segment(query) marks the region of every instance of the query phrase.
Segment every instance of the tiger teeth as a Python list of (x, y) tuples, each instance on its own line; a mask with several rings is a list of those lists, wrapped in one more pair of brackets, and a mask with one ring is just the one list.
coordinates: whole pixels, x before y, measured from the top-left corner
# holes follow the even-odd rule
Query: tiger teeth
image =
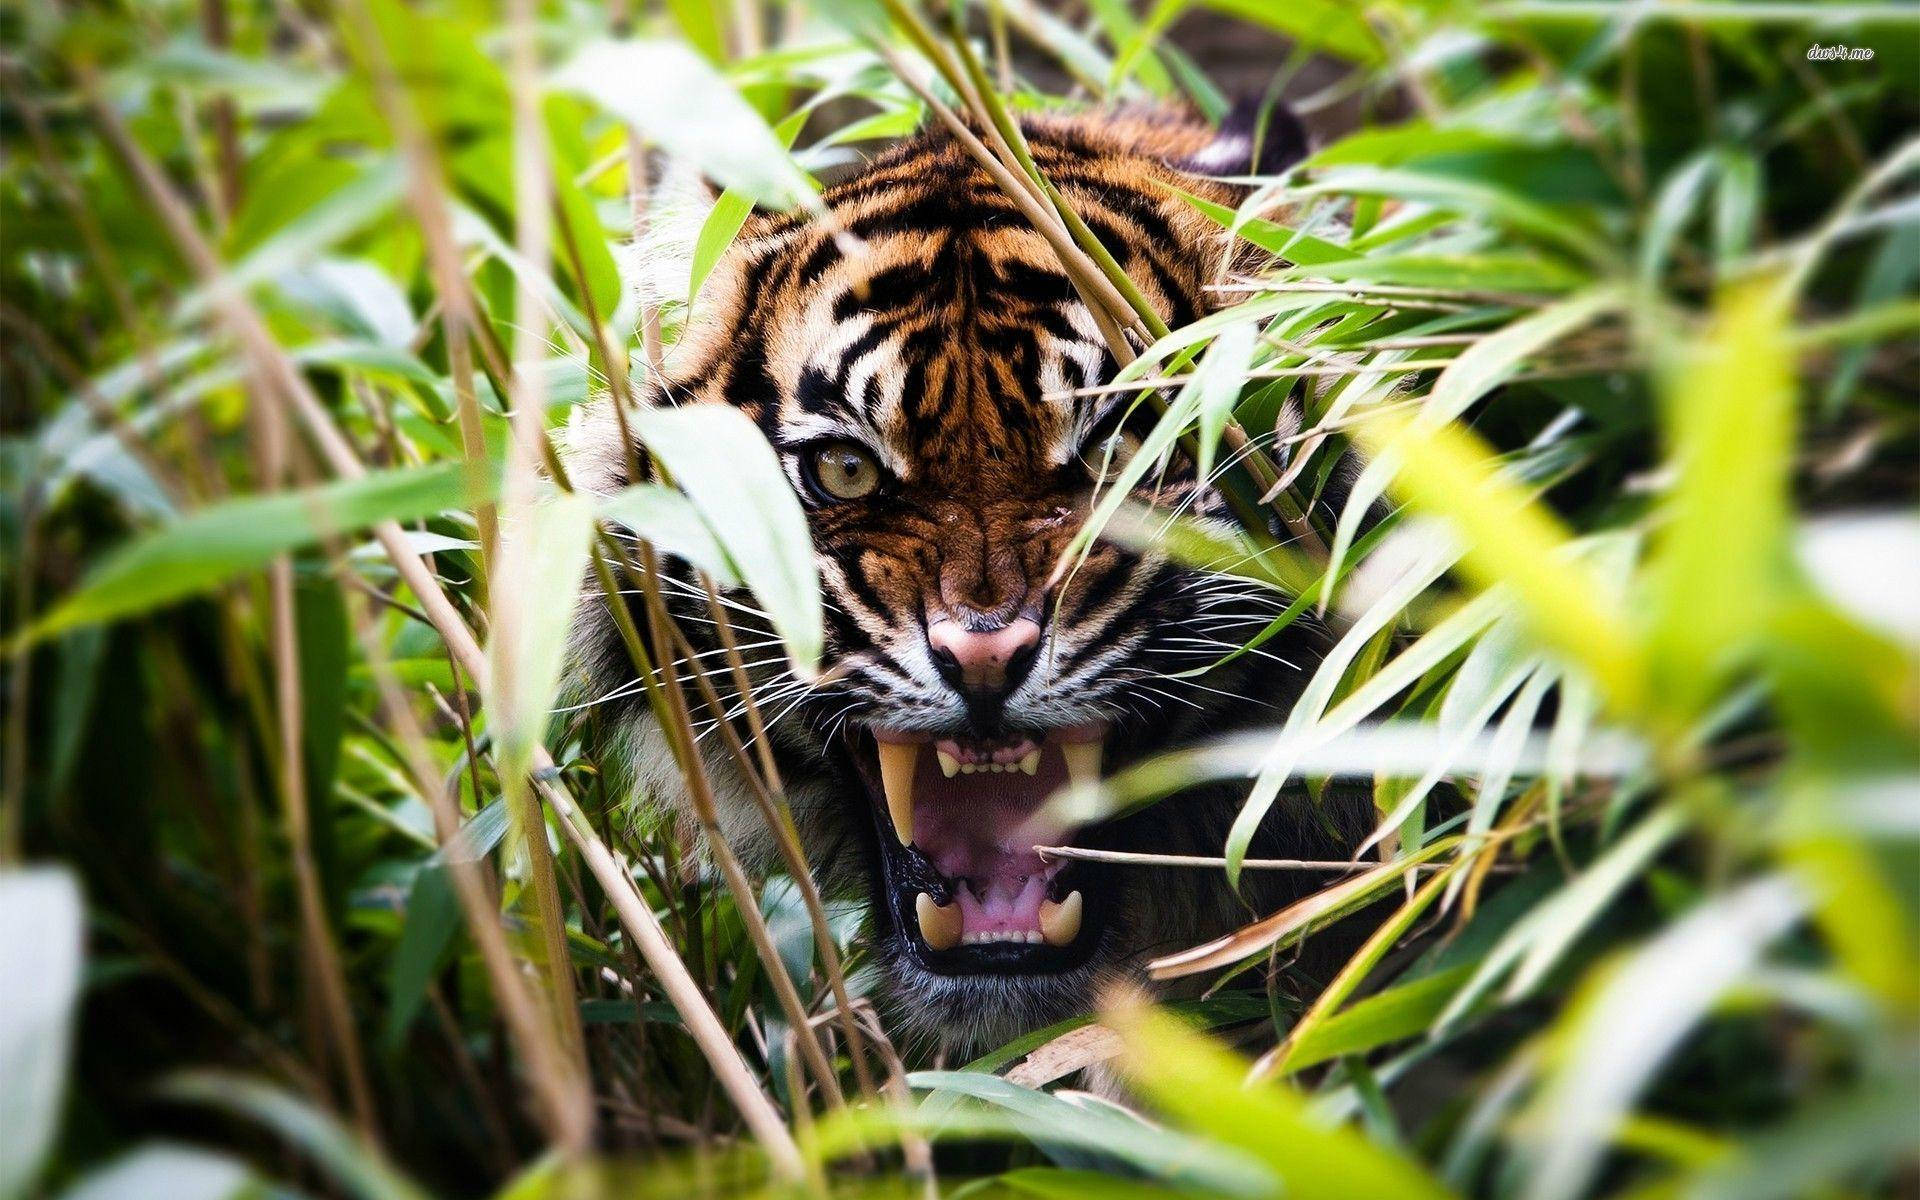
[(1054, 946), (1067, 946), (1077, 938), (1082, 925), (1083, 899), (1081, 892), (1076, 889), (1068, 894), (1065, 899), (1057, 903), (1050, 900), (1042, 900), (1039, 911), (1041, 930), (1047, 943)]
[(1041, 751), (1036, 748), (1021, 759), (1018, 764), (1019, 770), (1030, 776), (1036, 775), (1041, 757)]
[(882, 785), (895, 832), (902, 845), (910, 844), (913, 839), (913, 782), (920, 748), (919, 744), (878, 741), (877, 746)]
[(958, 903), (941, 906), (926, 891), (916, 894), (915, 910), (922, 938), (930, 949), (937, 951), (950, 949), (962, 941), (963, 919)]
[(1042, 933), (1036, 930), (989, 930), (966, 933), (961, 939), (961, 944), (972, 945), (999, 943), (1041, 944), (1044, 939)]
[(961, 768), (959, 760), (953, 755), (943, 750), (936, 750), (937, 760), (944, 777), (952, 779)]
[(1100, 780), (1103, 743), (1099, 741), (1086, 742), (1062, 742), (1060, 747), (1066, 766), (1069, 783), (1075, 786), (1096, 786)]

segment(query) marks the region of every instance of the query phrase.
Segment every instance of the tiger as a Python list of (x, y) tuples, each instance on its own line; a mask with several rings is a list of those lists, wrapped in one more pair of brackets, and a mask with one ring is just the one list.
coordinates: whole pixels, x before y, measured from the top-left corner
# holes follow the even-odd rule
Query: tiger
[[(1073, 825), (1046, 798), (1204, 739), (1282, 720), (1325, 650), (1325, 633), (1309, 619), (1236, 656), (1288, 603), (1270, 589), (1105, 538), (1073, 548), (1094, 495), (1138, 451), (1155, 415), (1130, 395), (1091, 393), (1119, 367), (1102, 330), (1049, 244), (957, 137), (936, 124), (888, 149), (822, 191), (820, 212), (754, 213), (706, 279), (664, 369), (648, 387), (649, 403), (733, 405), (764, 433), (806, 515), (822, 584), (827, 669), (819, 680), (796, 679), (778, 651), (754, 659), (752, 685), (801, 841), (822, 891), (865, 903), (867, 939), (890, 1029), (943, 1055), (977, 1050), (1088, 1011), (1109, 984), (1139, 977), (1147, 959), (1219, 934), (1299, 894), (1299, 876), (1249, 874), (1237, 893), (1220, 871), (1119, 862), (1100, 851), (1219, 856), (1245, 789), (1198, 787), (1126, 815)], [(1305, 155), (1305, 129), (1288, 109), (1239, 107), (1219, 128), (1179, 113), (1116, 111), (1022, 117), (1031, 158), (1165, 323), (1177, 328), (1217, 308), (1209, 285), (1236, 257), (1223, 228), (1180, 193), (1231, 206), (1246, 198), (1245, 176), (1278, 171)], [(584, 604), (574, 635), (580, 677), (604, 702), (622, 789), (684, 813), (684, 781), (645, 703), (605, 597)], [(611, 494), (644, 458), (604, 399), (573, 421), (564, 443), (576, 485)], [(748, 863), (774, 870), (778, 848), (733, 759), (704, 740), (722, 835)], [(1344, 852), (1357, 814), (1286, 802), (1263, 819), (1253, 853), (1316, 858)], [(1136, 494), (1203, 522), (1229, 520), (1222, 491), (1177, 449), (1144, 471)], [(702, 591), (680, 580), (667, 591), (686, 602), (688, 636), (702, 656), (719, 654)], [(745, 642), (773, 644), (768, 620), (744, 592), (724, 601)], [(1096, 856), (1041, 853), (1064, 845)]]

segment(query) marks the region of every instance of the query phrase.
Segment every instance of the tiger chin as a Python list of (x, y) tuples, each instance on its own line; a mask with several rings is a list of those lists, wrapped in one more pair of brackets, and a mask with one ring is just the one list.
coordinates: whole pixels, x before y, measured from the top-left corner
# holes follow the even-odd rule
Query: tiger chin
[[(1322, 651), (1311, 622), (1298, 623), (1251, 653), (1231, 656), (1279, 613), (1283, 600), (1250, 584), (1097, 541), (1072, 571), (1058, 572), (1097, 485), (1138, 449), (1152, 418), (1127, 396), (1079, 394), (1118, 369), (1097, 326), (1046, 243), (957, 141), (932, 131), (887, 151), (822, 195), (833, 221), (755, 214), (706, 282), (653, 394), (653, 402), (733, 404), (765, 432), (807, 513), (824, 587), (828, 682), (794, 680), (777, 649), (749, 655), (753, 685), (805, 851), (826, 891), (864, 898), (889, 1027), (920, 1049), (968, 1054), (1088, 1010), (1107, 981), (1138, 977), (1147, 958), (1215, 936), (1288, 899), (1298, 877), (1261, 875), (1236, 897), (1217, 870), (1155, 868), (1041, 854), (1038, 846), (1218, 855), (1245, 789), (1192, 790), (1120, 819), (1076, 827), (1051, 818), (1042, 802), (1057, 789), (1216, 734), (1281, 721)], [(1176, 328), (1210, 310), (1208, 286), (1232, 259), (1221, 231), (1174, 190), (1236, 205), (1246, 192), (1215, 177), (1274, 171), (1304, 154), (1303, 132), (1284, 109), (1257, 123), (1248, 109), (1218, 130), (1162, 113), (1037, 118), (1024, 126), (1034, 158), (1161, 316)], [(603, 598), (588, 598), (574, 636), (582, 693), (599, 702), (628, 791), (653, 804), (684, 804), (682, 781), (646, 708)], [(1295, 802), (1276, 806), (1256, 840), (1256, 852), (1298, 858), (1343, 853), (1355, 813)], [(604, 493), (630, 483), (618, 426), (603, 402), (578, 416), (567, 434), (569, 469), (577, 483)], [(743, 779), (708, 737), (723, 834), (742, 856), (778, 870), (776, 850)], [(1202, 520), (1227, 520), (1222, 498), (1177, 452), (1150, 465), (1138, 495)], [(727, 601), (742, 642), (773, 646), (773, 635), (745, 592)], [(694, 588), (678, 582), (698, 651), (717, 645)]]

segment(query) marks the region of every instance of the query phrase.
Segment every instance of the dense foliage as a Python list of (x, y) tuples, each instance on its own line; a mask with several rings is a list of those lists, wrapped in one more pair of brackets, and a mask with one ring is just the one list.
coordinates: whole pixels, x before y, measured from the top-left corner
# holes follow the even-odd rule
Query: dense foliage
[[(0, 9), (0, 404), (6, 704), (0, 870), (0, 1195), (498, 1195), (892, 1191), (1051, 1196), (1768, 1196), (1913, 1194), (1920, 1059), (1920, 531), (1914, 523), (1920, 263), (1920, 22), (1908, 4), (1253, 1), (670, 1), (665, 4), (170, 0)], [(596, 391), (631, 401), (688, 302), (650, 303), (631, 245), (668, 158), (727, 187), (699, 231), (693, 288), (754, 205), (799, 206), (858, 154), (955, 109), (986, 133), (1015, 112), (1125, 100), (1186, 104), (1214, 119), (1248, 89), (1290, 99), (1320, 136), (1315, 154), (1215, 219), (1273, 254), (1270, 269), (1221, 280), (1222, 310), (1180, 330), (1124, 308), (1109, 315), (1145, 348), (1119, 379), (1213, 463), (1249, 518), (1238, 540), (1113, 501), (1097, 525), (1271, 585), (1337, 631), (1337, 646), (1281, 728), (1114, 779), (1086, 804), (1142, 804), (1198, 775), (1246, 778), (1247, 816), (1210, 870), (1241, 871), (1247, 831), (1288, 781), (1372, 780), (1380, 824), (1362, 859), (1309, 901), (1155, 967), (1197, 985), (1166, 1010), (1117, 993), (1094, 1029), (1050, 1029), (970, 1064), (901, 1061), (866, 999), (859, 912), (787, 876), (749, 880), (710, 833), (653, 820), (606, 784), (596, 706), (562, 703), (560, 636), (590, 560), (647, 596), (650, 646), (671, 645), (655, 554), (686, 557), (771, 619), (797, 666), (819, 656), (819, 599), (786, 485), (723, 412), (632, 412), (671, 479), (594, 504), (551, 483), (544, 435)], [(730, 711), (743, 763), (760, 770), (730, 677), (669, 674), (647, 698), (686, 737)], [(1342, 916), (1357, 948), (1326, 987), (1296, 972), (1294, 949)], [(1342, 508), (1317, 502), (1333, 461), (1352, 446), (1368, 465)], [(1260, 47), (1252, 77), (1215, 78), (1222, 46)], [(1127, 1080), (1109, 1096), (1074, 1090), (1092, 1062)]]

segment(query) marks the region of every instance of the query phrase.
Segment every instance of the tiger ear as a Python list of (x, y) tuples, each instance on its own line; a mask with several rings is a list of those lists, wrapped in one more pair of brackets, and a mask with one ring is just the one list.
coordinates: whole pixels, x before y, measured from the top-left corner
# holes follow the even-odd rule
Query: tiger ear
[(1275, 175), (1305, 158), (1310, 150), (1308, 132), (1296, 112), (1284, 102), (1268, 102), (1259, 98), (1242, 98), (1226, 114), (1212, 139), (1195, 151), (1172, 161), (1173, 166), (1191, 173), (1218, 176)]

